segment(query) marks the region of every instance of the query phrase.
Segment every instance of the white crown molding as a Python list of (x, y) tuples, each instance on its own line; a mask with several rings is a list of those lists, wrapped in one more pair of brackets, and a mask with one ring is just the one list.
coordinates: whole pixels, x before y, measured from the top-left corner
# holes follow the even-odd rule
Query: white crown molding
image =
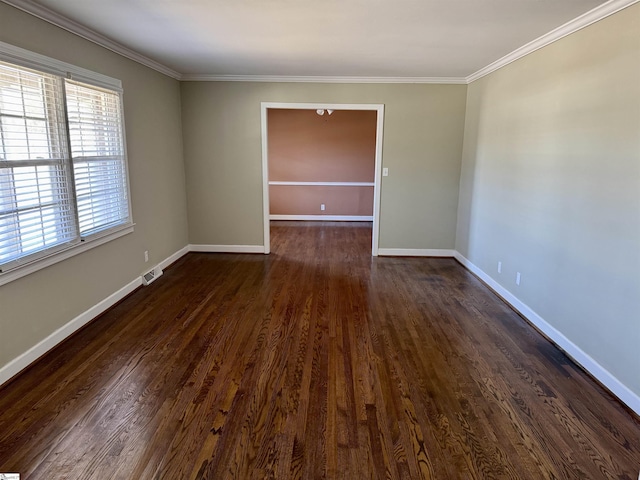
[(536, 51), (581, 29), (586, 27), (622, 10), (640, 1), (640, 0), (611, 0), (599, 6), (530, 42), (465, 78), (467, 84), (479, 79), (525, 56)]
[(180, 81), (223, 82), (262, 82), (285, 83), (332, 83), (373, 84), (468, 84), (493, 72), (535, 51), (639, 2), (640, 0), (611, 0), (601, 5), (530, 42), (466, 77), (391, 77), (351, 76), (299, 76), (277, 75), (231, 75), (209, 74), (182, 74), (125, 46), (114, 41), (66, 17), (36, 3), (32, 0), (0, 0), (5, 3), (28, 13), (132, 60)]
[(0, 0), (3, 2), (81, 37), (127, 58), (175, 79), (180, 80), (181, 74), (170, 68), (104, 36), (66, 17), (30, 0)]
[(357, 76), (298, 76), (256, 75), (218, 75), (196, 74), (183, 74), (179, 80), (184, 81), (219, 82), (261, 82), (284, 83), (342, 83), (371, 84), (466, 84), (467, 80), (463, 77), (373, 77), (365, 76), (361, 77)]
[(0, 41), (0, 59), (29, 68), (33, 68), (59, 76), (71, 78), (122, 92), (122, 81), (103, 74), (86, 69), (43, 55)]

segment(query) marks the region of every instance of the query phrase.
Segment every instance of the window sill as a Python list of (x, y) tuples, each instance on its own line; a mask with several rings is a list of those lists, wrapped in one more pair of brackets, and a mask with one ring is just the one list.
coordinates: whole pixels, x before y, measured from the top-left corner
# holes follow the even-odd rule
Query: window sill
[(16, 268), (0, 274), (0, 286), (4, 285), (18, 279), (45, 268), (106, 243), (133, 232), (135, 224), (127, 224), (116, 230), (112, 230), (107, 234), (90, 240), (84, 241), (52, 254)]

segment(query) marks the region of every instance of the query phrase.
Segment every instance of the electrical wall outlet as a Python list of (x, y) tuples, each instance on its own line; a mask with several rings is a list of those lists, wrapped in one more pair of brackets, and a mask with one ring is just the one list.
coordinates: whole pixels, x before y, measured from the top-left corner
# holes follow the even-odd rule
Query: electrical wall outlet
[(497, 268), (497, 272), (500, 273), (501, 273), (502, 269), (502, 262), (500, 261), (498, 261)]
[(516, 285), (520, 285), (521, 278), (521, 274), (522, 273), (518, 272), (516, 274), (516, 279), (515, 281)]
[(145, 263), (149, 261), (149, 253), (148, 251), (144, 251), (144, 259)]
[(320, 210), (323, 211), (325, 211), (325, 204), (321, 204), (320, 206)]

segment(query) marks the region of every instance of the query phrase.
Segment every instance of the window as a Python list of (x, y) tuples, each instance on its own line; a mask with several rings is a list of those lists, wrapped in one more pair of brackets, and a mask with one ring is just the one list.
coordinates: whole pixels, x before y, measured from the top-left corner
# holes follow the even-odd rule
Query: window
[(131, 226), (126, 157), (123, 129), (121, 91), (116, 87), (105, 86), (103, 80), (91, 83), (84, 72), (80, 81), (68, 73), (50, 73), (50, 68), (39, 70), (4, 61), (0, 54), (0, 274), (74, 247)]
[(119, 94), (68, 80), (65, 81), (71, 156), (73, 163), (75, 191), (80, 234), (86, 236), (122, 222), (129, 218), (127, 187), (127, 181)]

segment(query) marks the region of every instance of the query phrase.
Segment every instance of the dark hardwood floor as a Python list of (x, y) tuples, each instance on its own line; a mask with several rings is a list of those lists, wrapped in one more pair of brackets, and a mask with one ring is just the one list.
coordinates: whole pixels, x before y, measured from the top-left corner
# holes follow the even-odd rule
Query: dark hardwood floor
[(0, 472), (20, 472), (23, 479), (256, 479), (261, 478), (428, 479), (637, 479), (640, 466), (640, 421), (451, 258), (370, 258), (370, 224), (275, 224), (272, 228), (272, 255), (190, 254), (182, 258), (151, 286), (142, 288), (55, 349), (0, 390)]

